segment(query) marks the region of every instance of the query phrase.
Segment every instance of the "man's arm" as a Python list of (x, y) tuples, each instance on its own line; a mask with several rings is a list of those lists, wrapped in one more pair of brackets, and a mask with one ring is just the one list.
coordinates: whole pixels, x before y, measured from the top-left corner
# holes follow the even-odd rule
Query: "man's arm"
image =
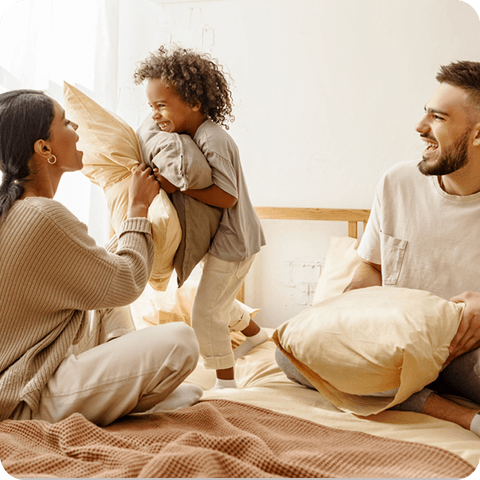
[(382, 280), (381, 265), (372, 263), (367, 261), (363, 260), (363, 262), (358, 266), (350, 283), (344, 291), (344, 293), (348, 291), (373, 286), (382, 286)]

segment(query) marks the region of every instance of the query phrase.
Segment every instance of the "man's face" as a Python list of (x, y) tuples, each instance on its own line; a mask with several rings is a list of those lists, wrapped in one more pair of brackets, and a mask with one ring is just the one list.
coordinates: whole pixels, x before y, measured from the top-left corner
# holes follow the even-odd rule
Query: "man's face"
[(467, 165), (469, 158), (469, 138), (473, 127), (468, 115), (470, 107), (467, 103), (465, 90), (445, 83), (441, 83), (430, 100), (425, 106), (425, 115), (416, 127), (422, 139), (426, 142), (427, 146), (423, 153), (422, 161), (418, 165), (419, 170), (426, 175), (448, 175)]

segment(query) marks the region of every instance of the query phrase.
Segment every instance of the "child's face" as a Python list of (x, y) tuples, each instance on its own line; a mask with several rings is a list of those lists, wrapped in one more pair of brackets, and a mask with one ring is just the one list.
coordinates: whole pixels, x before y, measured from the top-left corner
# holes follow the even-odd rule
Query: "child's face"
[(152, 118), (162, 131), (170, 133), (186, 133), (193, 137), (198, 127), (205, 119), (203, 115), (200, 111), (200, 105), (192, 107), (179, 96), (174, 87), (167, 87), (161, 79), (152, 79), (148, 81), (146, 88), (146, 93), (149, 105), (152, 109)]

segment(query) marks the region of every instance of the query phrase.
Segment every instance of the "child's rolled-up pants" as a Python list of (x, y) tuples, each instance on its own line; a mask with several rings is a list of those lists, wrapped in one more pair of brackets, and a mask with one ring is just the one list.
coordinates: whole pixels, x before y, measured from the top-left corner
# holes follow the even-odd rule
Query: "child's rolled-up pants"
[(230, 330), (242, 331), (250, 324), (250, 315), (235, 299), (254, 260), (254, 255), (243, 261), (237, 262), (227, 262), (207, 253), (203, 260), (203, 269), (192, 309), (192, 326), (197, 336), (205, 367), (209, 369), (227, 369), (236, 365), (231, 344)]

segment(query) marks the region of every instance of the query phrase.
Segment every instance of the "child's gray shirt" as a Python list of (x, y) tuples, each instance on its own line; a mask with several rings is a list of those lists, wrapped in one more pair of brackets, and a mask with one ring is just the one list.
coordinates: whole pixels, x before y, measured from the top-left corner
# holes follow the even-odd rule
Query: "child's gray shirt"
[(224, 209), (217, 232), (212, 241), (209, 251), (212, 255), (225, 261), (241, 261), (259, 252), (261, 247), (266, 243), (262, 227), (250, 199), (240, 160), (239, 149), (230, 135), (220, 126), (207, 119), (197, 130), (193, 139), (205, 156), (212, 170), (212, 177), (214, 184), (224, 191), (237, 199), (237, 204), (233, 208)]

